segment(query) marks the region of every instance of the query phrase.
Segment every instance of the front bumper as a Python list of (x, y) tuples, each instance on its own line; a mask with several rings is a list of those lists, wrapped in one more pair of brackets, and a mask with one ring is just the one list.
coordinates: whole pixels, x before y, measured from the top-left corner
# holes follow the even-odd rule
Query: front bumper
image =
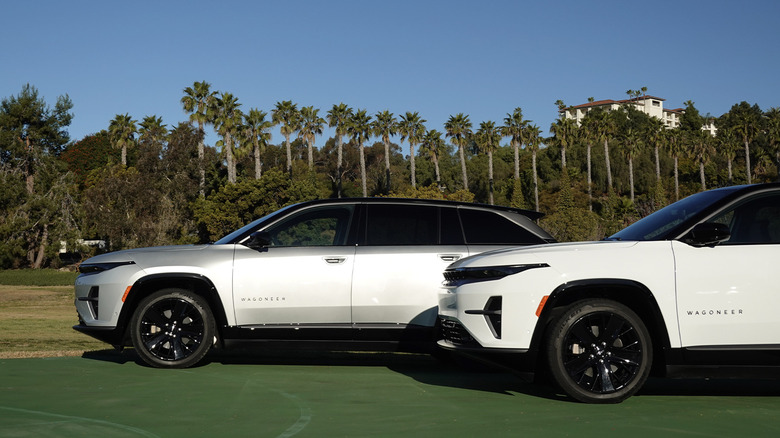
[(116, 328), (117, 327), (108, 327), (98, 326), (100, 327), (87, 326), (83, 324), (73, 325), (73, 329), (79, 332), (90, 336), (96, 339), (111, 345), (116, 348), (120, 348), (127, 345), (124, 331)]

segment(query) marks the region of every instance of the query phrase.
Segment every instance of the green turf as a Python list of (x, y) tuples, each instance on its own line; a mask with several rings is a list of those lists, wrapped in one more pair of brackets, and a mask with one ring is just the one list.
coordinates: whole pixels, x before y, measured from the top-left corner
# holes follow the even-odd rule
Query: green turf
[(29, 269), (22, 269), (20, 270), (0, 270), (0, 285), (44, 286), (68, 286), (73, 285), (78, 274), (77, 272), (67, 272), (50, 269), (41, 269), (37, 270)]
[(332, 356), (282, 357), (275, 355), (254, 358), (222, 357), (202, 367), (184, 370), (157, 370), (135, 364), (132, 354), (101, 352), (86, 358), (0, 359), (0, 437), (74, 436), (127, 437), (468, 437), (602, 437), (609, 436), (654, 437), (664, 436), (777, 437), (780, 431), (780, 384), (775, 381), (690, 381), (651, 380), (643, 392), (619, 405), (596, 406), (569, 402), (545, 387), (528, 384), (507, 373), (469, 373), (443, 365), (427, 356), (348, 354)]

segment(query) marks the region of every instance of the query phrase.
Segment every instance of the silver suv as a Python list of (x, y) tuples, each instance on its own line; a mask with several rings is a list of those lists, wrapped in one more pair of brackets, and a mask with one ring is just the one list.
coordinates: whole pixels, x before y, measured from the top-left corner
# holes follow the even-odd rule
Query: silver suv
[(255, 221), (212, 244), (133, 249), (96, 256), (82, 263), (75, 287), (79, 324), (73, 328), (120, 348), (131, 344), (142, 360), (155, 367), (184, 368), (198, 363), (213, 345), (225, 346), (239, 341), (311, 341), (348, 342), (351, 348), (393, 348), (408, 350), (422, 345), (435, 346), (437, 321), (437, 296), (443, 268), (464, 257), (500, 247), (553, 242), (553, 238), (533, 222), (542, 214), (518, 209), (441, 201), (385, 199), (344, 199), (312, 201), (289, 206)]

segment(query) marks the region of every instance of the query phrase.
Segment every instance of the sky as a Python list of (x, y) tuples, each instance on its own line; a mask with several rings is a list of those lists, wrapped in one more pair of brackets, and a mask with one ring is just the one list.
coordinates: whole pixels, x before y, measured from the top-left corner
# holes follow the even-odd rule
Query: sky
[[(702, 114), (721, 115), (743, 100), (765, 109), (780, 106), (780, 29), (780, 1), (632, 1), (408, 0), (248, 1), (4, 1), (0, 40), (0, 99), (18, 95), (25, 83), (34, 86), (51, 107), (65, 93), (72, 99), (74, 119), (68, 130), (73, 141), (106, 128), (117, 114), (129, 114), (137, 121), (154, 114), (170, 127), (188, 119), (180, 104), (184, 89), (197, 81), (208, 81), (214, 90), (233, 93), (245, 112), (254, 107), (270, 113), (278, 101), (291, 100), (299, 107), (313, 105), (323, 118), (332, 106), (341, 102), (372, 114), (388, 109), (397, 116), (418, 111), (428, 129), (444, 130), (443, 125), (452, 114), (467, 113), (475, 128), (488, 119), (498, 124), (517, 107), (546, 133), (557, 116), (556, 100), (575, 106), (589, 99), (626, 99), (626, 90), (646, 87), (649, 94), (664, 99), (665, 109), (680, 108), (690, 99)], [(322, 145), (334, 133), (328, 128), (315, 144)], [(275, 128), (271, 142), (278, 145), (284, 139)], [(217, 136), (210, 130), (206, 143), (214, 145)]]

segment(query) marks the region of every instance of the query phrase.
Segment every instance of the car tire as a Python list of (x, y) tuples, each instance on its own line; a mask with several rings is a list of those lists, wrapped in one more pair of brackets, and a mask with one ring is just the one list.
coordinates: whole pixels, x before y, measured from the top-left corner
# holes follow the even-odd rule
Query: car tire
[(141, 300), (131, 320), (130, 333), (133, 346), (138, 355), (145, 363), (157, 368), (187, 368), (200, 362), (214, 343), (216, 327), (213, 315), (207, 302), (203, 297), (184, 289), (170, 288), (157, 291)]
[(652, 362), (652, 347), (650, 335), (644, 323), (631, 309), (614, 301), (603, 299), (589, 299), (572, 304), (553, 322), (547, 340), (547, 361), (552, 379), (562, 391), (575, 400), (588, 403), (619, 403), (634, 394), (646, 381)]

